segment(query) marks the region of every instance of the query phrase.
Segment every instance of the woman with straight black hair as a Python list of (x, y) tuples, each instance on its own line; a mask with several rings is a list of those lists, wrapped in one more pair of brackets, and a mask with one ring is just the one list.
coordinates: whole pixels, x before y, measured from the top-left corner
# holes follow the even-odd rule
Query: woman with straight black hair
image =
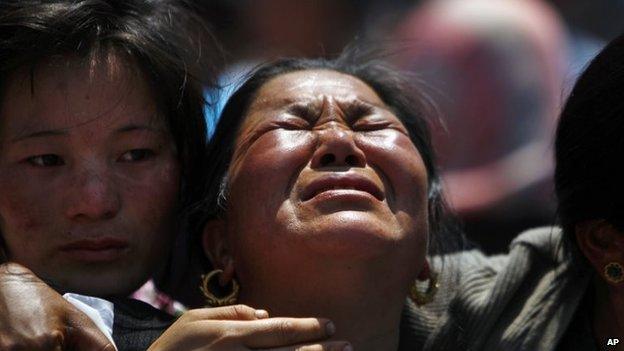
[[(452, 348), (458, 341), (470, 345), (470, 349), (557, 350), (621, 350), (624, 346), (624, 245), (624, 169), (620, 159), (624, 148), (624, 36), (620, 36), (607, 45), (591, 62), (579, 78), (566, 102), (559, 118), (555, 142), (555, 187), (558, 204), (558, 218), (561, 228), (543, 228), (530, 231), (514, 241), (508, 256), (499, 258), (508, 262), (503, 270), (492, 264), (496, 259), (479, 264), (478, 269), (497, 274), (494, 284), (485, 282), (478, 287), (459, 286), (458, 290), (464, 297), (451, 302), (447, 320), (430, 334), (429, 344), (442, 348)], [(468, 269), (461, 269), (462, 280), (471, 274)], [(488, 343), (480, 330), (490, 330)], [(512, 326), (503, 332), (495, 324)], [(507, 297), (515, 296), (515, 300), (500, 300), (498, 296)], [(511, 311), (514, 315), (500, 312)]]
[[(31, 289), (42, 289), (41, 297), (28, 292), (31, 271), (59, 292), (98, 296), (128, 296), (157, 272), (166, 270), (167, 257), (182, 215), (203, 179), (199, 165), (206, 143), (203, 88), (213, 84), (216, 67), (216, 46), (202, 20), (182, 1), (104, 0), (65, 1), (7, 0), (0, 3), (0, 262), (11, 262), (1, 266), (3, 294), (6, 302), (0, 315), (0, 349), (54, 347), (59, 343), (67, 347), (86, 339), (62, 325), (67, 320), (81, 325), (90, 323), (76, 316), (54, 292), (45, 290), (43, 284), (30, 285)], [(123, 298), (116, 301), (114, 330), (119, 348), (130, 349), (149, 344), (155, 335), (147, 325), (168, 325), (172, 318), (144, 304)], [(59, 319), (35, 318), (30, 325), (21, 324), (12, 314), (45, 315), (58, 309), (66, 310)], [(123, 333), (129, 329), (137, 333), (127, 339)], [(34, 342), (23, 344), (24, 339), (34, 335)], [(142, 321), (144, 315), (153, 317)]]

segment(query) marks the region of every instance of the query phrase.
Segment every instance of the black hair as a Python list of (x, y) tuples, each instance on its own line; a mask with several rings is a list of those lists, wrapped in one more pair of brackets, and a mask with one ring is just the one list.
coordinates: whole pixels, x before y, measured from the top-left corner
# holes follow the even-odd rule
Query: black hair
[(619, 230), (624, 232), (624, 164), (622, 158), (624, 151), (624, 36), (620, 36), (605, 47), (592, 61), (577, 81), (562, 111), (557, 129), (555, 145), (555, 188), (558, 201), (558, 217), (564, 232), (564, 243), (574, 244), (575, 225), (583, 221), (592, 220), (605, 220)]
[(204, 86), (214, 84), (215, 79), (218, 48), (206, 25), (194, 12), (190, 4), (182, 1), (148, 0), (4, 0), (0, 2), (0, 91), (6, 86), (8, 77), (18, 69), (30, 69), (32, 90), (33, 69), (42, 61), (56, 56), (71, 55), (87, 59), (113, 54), (122, 55), (136, 65), (147, 80), (160, 110), (166, 121), (175, 142), (182, 171), (182, 184), (179, 208), (183, 210), (188, 204), (198, 202), (194, 196), (203, 183), (201, 162), (206, 146), (206, 123), (204, 117)]

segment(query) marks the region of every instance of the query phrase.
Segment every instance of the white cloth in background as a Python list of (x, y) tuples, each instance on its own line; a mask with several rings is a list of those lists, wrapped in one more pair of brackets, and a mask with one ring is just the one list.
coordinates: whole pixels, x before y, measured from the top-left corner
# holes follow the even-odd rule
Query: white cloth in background
[(112, 337), (113, 324), (114, 320), (114, 307), (113, 303), (101, 298), (71, 293), (67, 293), (62, 296), (69, 302), (86, 314), (95, 324), (117, 349)]

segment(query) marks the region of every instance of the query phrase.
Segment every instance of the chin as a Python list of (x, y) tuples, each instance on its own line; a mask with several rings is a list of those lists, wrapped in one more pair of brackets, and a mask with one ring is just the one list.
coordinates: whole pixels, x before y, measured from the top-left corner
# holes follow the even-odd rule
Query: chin
[(124, 269), (115, 268), (113, 269), (100, 268), (85, 269), (75, 272), (59, 279), (62, 283), (61, 289), (67, 292), (72, 292), (96, 297), (117, 296), (128, 296), (148, 280), (149, 278), (140, 272), (136, 272), (128, 267)]
[(345, 211), (323, 216), (313, 223), (306, 240), (309, 247), (318, 254), (343, 258), (347, 257), (352, 258), (370, 259), (393, 254), (397, 247), (399, 242), (405, 239), (404, 231), (400, 229), (396, 222), (391, 223), (380, 221), (368, 212)]

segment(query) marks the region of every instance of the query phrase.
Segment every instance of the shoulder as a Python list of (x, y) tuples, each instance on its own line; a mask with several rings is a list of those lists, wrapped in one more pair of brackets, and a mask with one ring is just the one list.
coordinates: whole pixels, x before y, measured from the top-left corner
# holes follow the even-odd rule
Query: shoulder
[(430, 348), (456, 347), (460, 346), (467, 349), (529, 349), (552, 348), (567, 326), (588, 284), (589, 272), (583, 261), (563, 250), (561, 229), (553, 227), (529, 230), (520, 234), (512, 243), (508, 254), (488, 257), (476, 250), (459, 253), (443, 258), (448, 282), (455, 285), (448, 287), (451, 292), (446, 293), (445, 312), (441, 314), (436, 327), (428, 341)]
[(539, 257), (555, 262), (562, 262), (566, 260), (566, 254), (563, 248), (563, 231), (558, 227), (541, 227), (539, 228), (531, 229), (521, 233), (513, 240), (510, 246), (510, 254), (512, 254), (516, 251), (522, 250), (526, 253), (531, 253)]
[(495, 274), (507, 268), (516, 261), (531, 260), (538, 259), (548, 261), (555, 264), (562, 264), (569, 259), (563, 250), (562, 245), (562, 231), (557, 227), (541, 227), (522, 232), (511, 243), (507, 254), (487, 256), (477, 249), (469, 250), (434, 258), (434, 262), (439, 265), (448, 266), (452, 274), (463, 273), (470, 273), (474, 271), (480, 271), (484, 274), (489, 275)]
[(567, 268), (571, 265), (576, 264), (577, 259), (564, 250), (561, 230), (556, 227), (542, 227), (522, 232), (513, 240), (507, 254), (488, 256), (476, 249), (469, 250), (433, 258), (434, 265), (440, 267), (443, 273), (443, 279), (452, 280), (448, 283), (470, 287), (469, 291), (474, 292), (478, 287), (471, 287), (477, 283), (482, 287), (490, 287), (494, 284), (512, 285), (526, 279), (546, 274), (552, 271)]

